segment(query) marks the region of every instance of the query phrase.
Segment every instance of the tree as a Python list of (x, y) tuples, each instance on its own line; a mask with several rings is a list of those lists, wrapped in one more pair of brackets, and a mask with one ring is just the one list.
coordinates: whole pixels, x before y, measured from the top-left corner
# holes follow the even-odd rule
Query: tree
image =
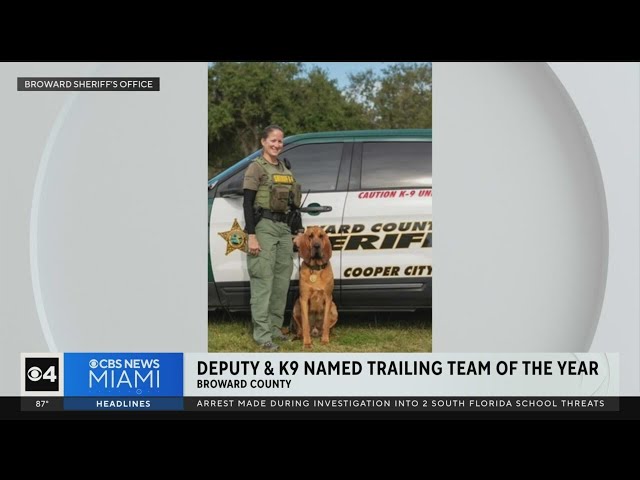
[(272, 123), (279, 123), (286, 131), (291, 126), (288, 113), (293, 109), (291, 89), (301, 70), (300, 64), (293, 63), (255, 62), (218, 62), (209, 67), (209, 106), (208, 110), (209, 154), (209, 163), (211, 167), (220, 169), (230, 164), (231, 159), (238, 160), (258, 149), (261, 130)]
[(297, 121), (296, 133), (327, 131), (348, 130), (366, 128), (363, 109), (361, 105), (346, 98), (337, 87), (337, 81), (329, 79), (327, 71), (317, 68), (312, 68), (298, 83), (295, 90), (296, 99), (295, 104), (295, 117)]
[(279, 124), (288, 135), (310, 132), (383, 128), (427, 128), (431, 126), (431, 64), (395, 65), (386, 68), (379, 76), (370, 71), (351, 76), (350, 86), (345, 93), (340, 91), (335, 80), (330, 79), (327, 71), (317, 68), (307, 71), (301, 63), (281, 62), (218, 62), (210, 65), (208, 73), (209, 95), (208, 115), (209, 167), (210, 176), (243, 158), (259, 148), (261, 131), (270, 124)]
[(346, 92), (347, 97), (354, 102), (360, 103), (363, 107), (368, 121), (376, 128), (432, 128), (432, 71), (431, 64), (395, 64), (384, 69), (381, 74), (377, 75), (371, 70), (350, 76), (350, 84)]

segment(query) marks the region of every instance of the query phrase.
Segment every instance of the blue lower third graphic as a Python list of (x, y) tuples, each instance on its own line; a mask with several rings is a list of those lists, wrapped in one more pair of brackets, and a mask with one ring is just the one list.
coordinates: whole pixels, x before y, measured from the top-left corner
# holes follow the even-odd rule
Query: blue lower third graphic
[(64, 353), (64, 380), (65, 410), (102, 410), (106, 409), (129, 410), (170, 410), (183, 409), (183, 353)]

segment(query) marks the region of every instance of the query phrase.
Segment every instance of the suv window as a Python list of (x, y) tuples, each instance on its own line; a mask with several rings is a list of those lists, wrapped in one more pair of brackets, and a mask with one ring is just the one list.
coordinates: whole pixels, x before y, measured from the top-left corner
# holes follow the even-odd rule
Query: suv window
[(319, 144), (306, 144), (292, 147), (281, 154), (280, 157), (288, 159), (291, 164), (293, 173), (296, 181), (300, 183), (304, 192), (332, 191), (336, 190), (337, 181), (343, 147), (343, 143), (323, 143)]
[(220, 197), (222, 192), (228, 190), (238, 189), (242, 191), (244, 179), (246, 168), (244, 168), (238, 172), (231, 177), (226, 180), (219, 185), (216, 192), (216, 197)]
[(368, 142), (363, 144), (361, 179), (361, 189), (389, 188), (432, 187), (432, 142)]

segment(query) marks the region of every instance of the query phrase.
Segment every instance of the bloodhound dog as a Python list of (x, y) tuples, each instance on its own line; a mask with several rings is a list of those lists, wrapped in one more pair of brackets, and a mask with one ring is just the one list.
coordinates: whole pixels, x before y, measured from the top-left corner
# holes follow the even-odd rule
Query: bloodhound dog
[(302, 260), (299, 278), (299, 297), (294, 305), (293, 316), (296, 326), (297, 337), (303, 339), (303, 348), (312, 348), (311, 336), (321, 335), (321, 344), (329, 344), (331, 328), (337, 323), (338, 317), (337, 309), (333, 300), (334, 278), (330, 260), (332, 253), (332, 248), (327, 234), (321, 227), (311, 226), (306, 229), (303, 237), (299, 243), (299, 253)]

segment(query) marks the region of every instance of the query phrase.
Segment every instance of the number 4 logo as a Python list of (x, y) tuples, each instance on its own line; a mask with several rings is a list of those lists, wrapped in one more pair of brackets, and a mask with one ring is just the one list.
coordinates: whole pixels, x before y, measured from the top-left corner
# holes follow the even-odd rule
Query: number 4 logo
[(42, 380), (47, 380), (54, 383), (57, 379), (56, 371), (56, 367), (51, 366), (46, 370), (44, 374), (42, 372), (40, 368), (36, 366), (32, 366), (27, 372), (27, 379), (34, 382)]
[(35, 357), (25, 357), (25, 391), (58, 391), (59, 387), (58, 376), (59, 358)]
[(56, 367), (52, 366), (46, 370), (42, 377), (43, 380), (47, 380), (51, 382), (57, 382)]

